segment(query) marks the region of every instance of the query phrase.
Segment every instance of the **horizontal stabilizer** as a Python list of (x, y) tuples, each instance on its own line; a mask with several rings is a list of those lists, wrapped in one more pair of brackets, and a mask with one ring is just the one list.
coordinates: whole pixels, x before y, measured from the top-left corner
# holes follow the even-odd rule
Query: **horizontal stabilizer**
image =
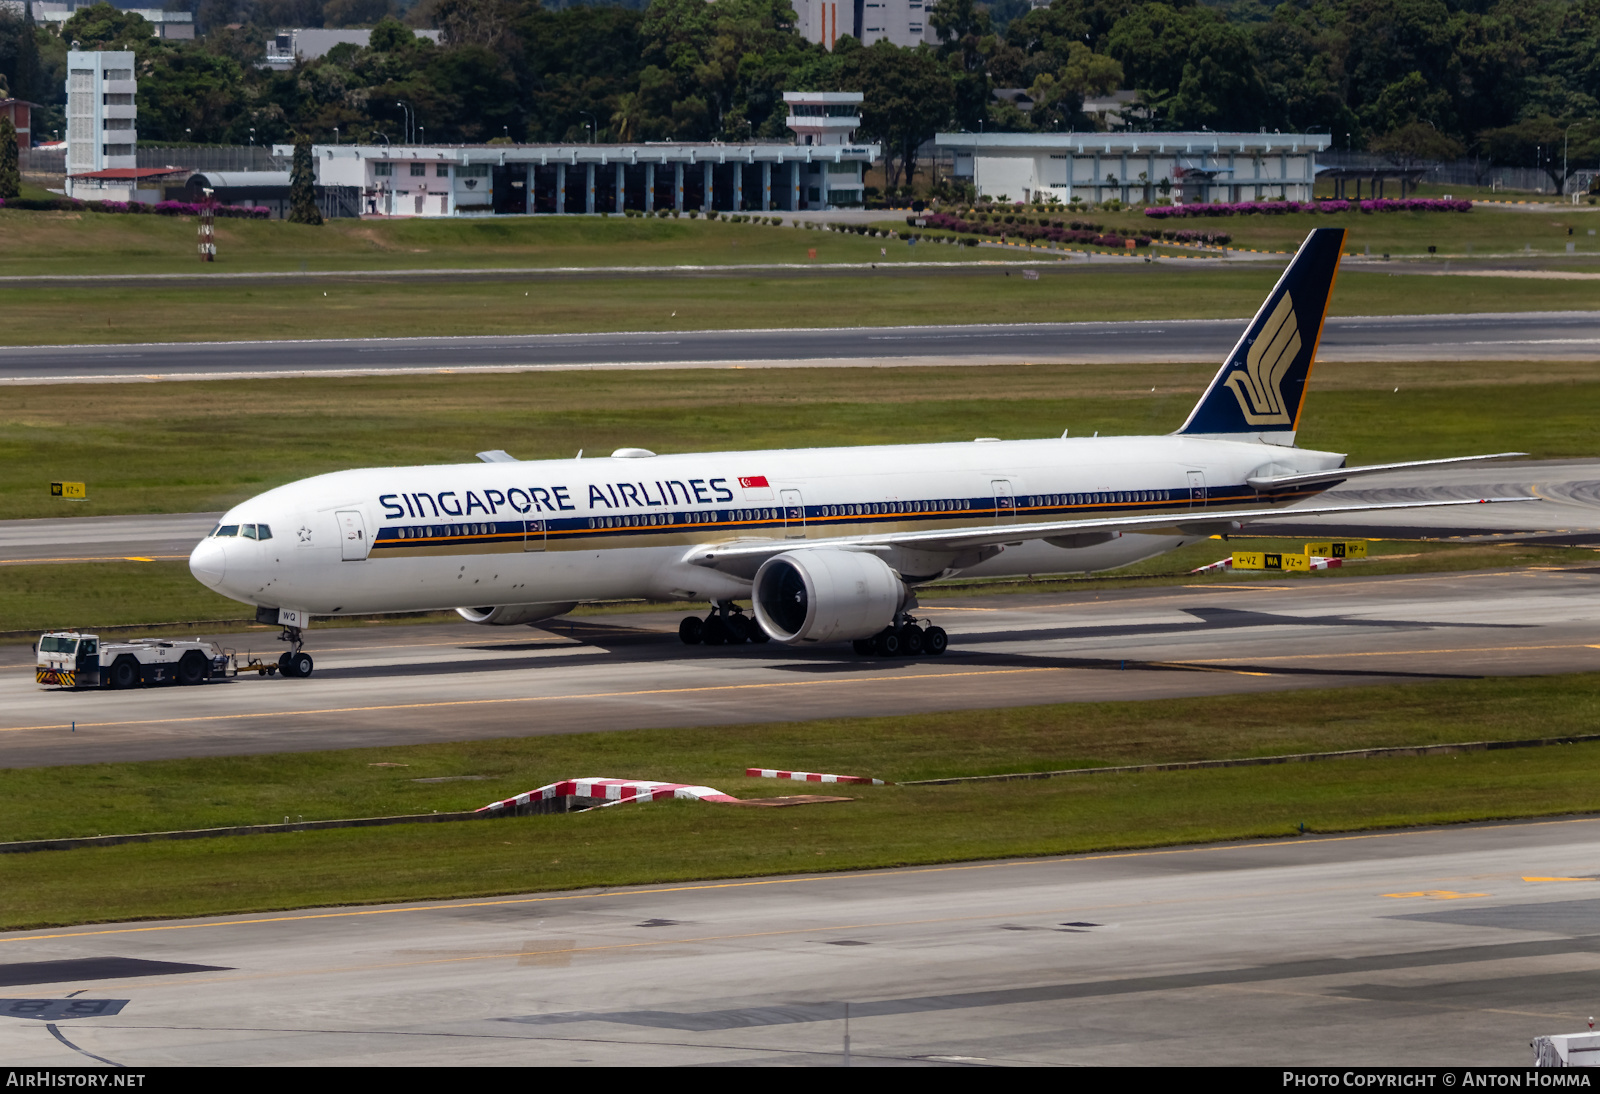
[(504, 450), (492, 450), (478, 453), (476, 455), (479, 460), (486, 463), (513, 462), (521, 462)]
[(1383, 472), (1527, 456), (1522, 451), (1501, 453), (1352, 467), (1343, 467), (1320, 471), (1268, 476), (1253, 476), (1247, 479), (1247, 484), (1258, 491), (1269, 492), (1305, 485), (1343, 481), (1351, 478)]

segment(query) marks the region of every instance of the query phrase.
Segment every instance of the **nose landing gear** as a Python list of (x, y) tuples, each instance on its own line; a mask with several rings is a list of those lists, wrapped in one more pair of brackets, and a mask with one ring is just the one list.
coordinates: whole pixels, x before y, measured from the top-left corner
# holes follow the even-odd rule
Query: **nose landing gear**
[(292, 643), (294, 649), (283, 652), (278, 659), (279, 672), (286, 678), (302, 679), (307, 678), (312, 674), (314, 666), (313, 658), (303, 651), (303, 633), (301, 627), (285, 626), (279, 637), (280, 641)]

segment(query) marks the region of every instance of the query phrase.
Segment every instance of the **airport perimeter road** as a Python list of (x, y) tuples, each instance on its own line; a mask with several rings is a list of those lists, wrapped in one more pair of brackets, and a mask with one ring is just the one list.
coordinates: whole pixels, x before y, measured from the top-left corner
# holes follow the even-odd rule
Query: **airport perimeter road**
[[(1237, 340), (1246, 320), (1242, 319), (1009, 325), (628, 333), (438, 338), (155, 344), (0, 348), (0, 383), (178, 380), (254, 376), (383, 375), (438, 371), (603, 368), (786, 367), (1125, 361), (1146, 363), (1220, 361)], [(1600, 311), (1329, 319), (1318, 354), (1329, 361), (1591, 359), (1600, 354)]]
[[(842, 1065), (848, 1013), (852, 1065), (1531, 1065), (1534, 1036), (1584, 1030), (1600, 959), (1600, 819), (1576, 818), (930, 867), (116, 925), (106, 924), (0, 935), (0, 975), (13, 997), (126, 1001), (116, 1015), (45, 1022), (0, 1016), (0, 1059), (13, 1066), (312, 1065)], [(540, 827), (583, 823), (579, 816), (481, 822), (485, 838), (536, 841)], [(227, 840), (216, 853), (240, 854), (240, 840)]]
[[(1306, 579), (1046, 594), (924, 599), (924, 614), (951, 632), (950, 651), (941, 658), (865, 659), (840, 646), (794, 651), (774, 644), (728, 648), (684, 647), (676, 637), (677, 615), (600, 616), (552, 623), (549, 630), (442, 625), (311, 630), (307, 647), (318, 667), (308, 681), (249, 675), (195, 687), (73, 693), (37, 686), (28, 645), (0, 648), (0, 767), (391, 745), (396, 743), (954, 710), (1076, 701), (1194, 696), (1469, 677), (1600, 670), (1600, 569), (1578, 567), (1368, 578), (1323, 574)], [(275, 658), (282, 646), (266, 628), (218, 639), (225, 645)]]

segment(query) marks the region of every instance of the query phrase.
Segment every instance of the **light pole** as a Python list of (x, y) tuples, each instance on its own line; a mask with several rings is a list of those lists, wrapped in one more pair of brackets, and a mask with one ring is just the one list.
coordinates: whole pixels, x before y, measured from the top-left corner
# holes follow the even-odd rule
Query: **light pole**
[(425, 144), (425, 127), (418, 126), (418, 144)]
[(402, 101), (397, 100), (395, 104), (402, 109), (405, 122), (405, 143), (411, 143), (412, 131), (412, 124), (414, 116), (407, 104)]
[(592, 122), (589, 127), (590, 137), (589, 143), (595, 144), (595, 135), (597, 128), (597, 120), (592, 113), (585, 111), (577, 111), (582, 116), (588, 117)]
[(254, 141), (254, 136), (256, 131), (254, 127), (250, 127), (249, 132), (249, 143), (252, 148)]
[(339, 127), (336, 126), (332, 128), (335, 135), (335, 142), (336, 146), (338, 145), (340, 140), (339, 135)]

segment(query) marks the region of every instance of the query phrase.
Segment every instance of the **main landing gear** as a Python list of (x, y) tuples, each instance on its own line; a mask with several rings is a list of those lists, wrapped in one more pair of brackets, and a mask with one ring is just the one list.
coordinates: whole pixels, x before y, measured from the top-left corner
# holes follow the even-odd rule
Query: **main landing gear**
[(908, 615), (904, 615), (873, 638), (854, 640), (853, 647), (855, 653), (864, 656), (897, 657), (939, 656), (948, 648), (948, 636), (944, 629), (934, 625), (920, 626)]
[(717, 602), (704, 620), (697, 616), (687, 616), (680, 622), (679, 635), (682, 642), (687, 645), (723, 646), (750, 643), (759, 644), (768, 642), (770, 638), (755, 619), (746, 615), (731, 602)]
[(314, 663), (312, 657), (303, 651), (303, 633), (300, 627), (285, 626), (279, 637), (280, 641), (292, 643), (294, 649), (285, 651), (279, 658), (277, 663), (279, 671), (284, 678), (301, 679), (307, 678), (313, 673)]

